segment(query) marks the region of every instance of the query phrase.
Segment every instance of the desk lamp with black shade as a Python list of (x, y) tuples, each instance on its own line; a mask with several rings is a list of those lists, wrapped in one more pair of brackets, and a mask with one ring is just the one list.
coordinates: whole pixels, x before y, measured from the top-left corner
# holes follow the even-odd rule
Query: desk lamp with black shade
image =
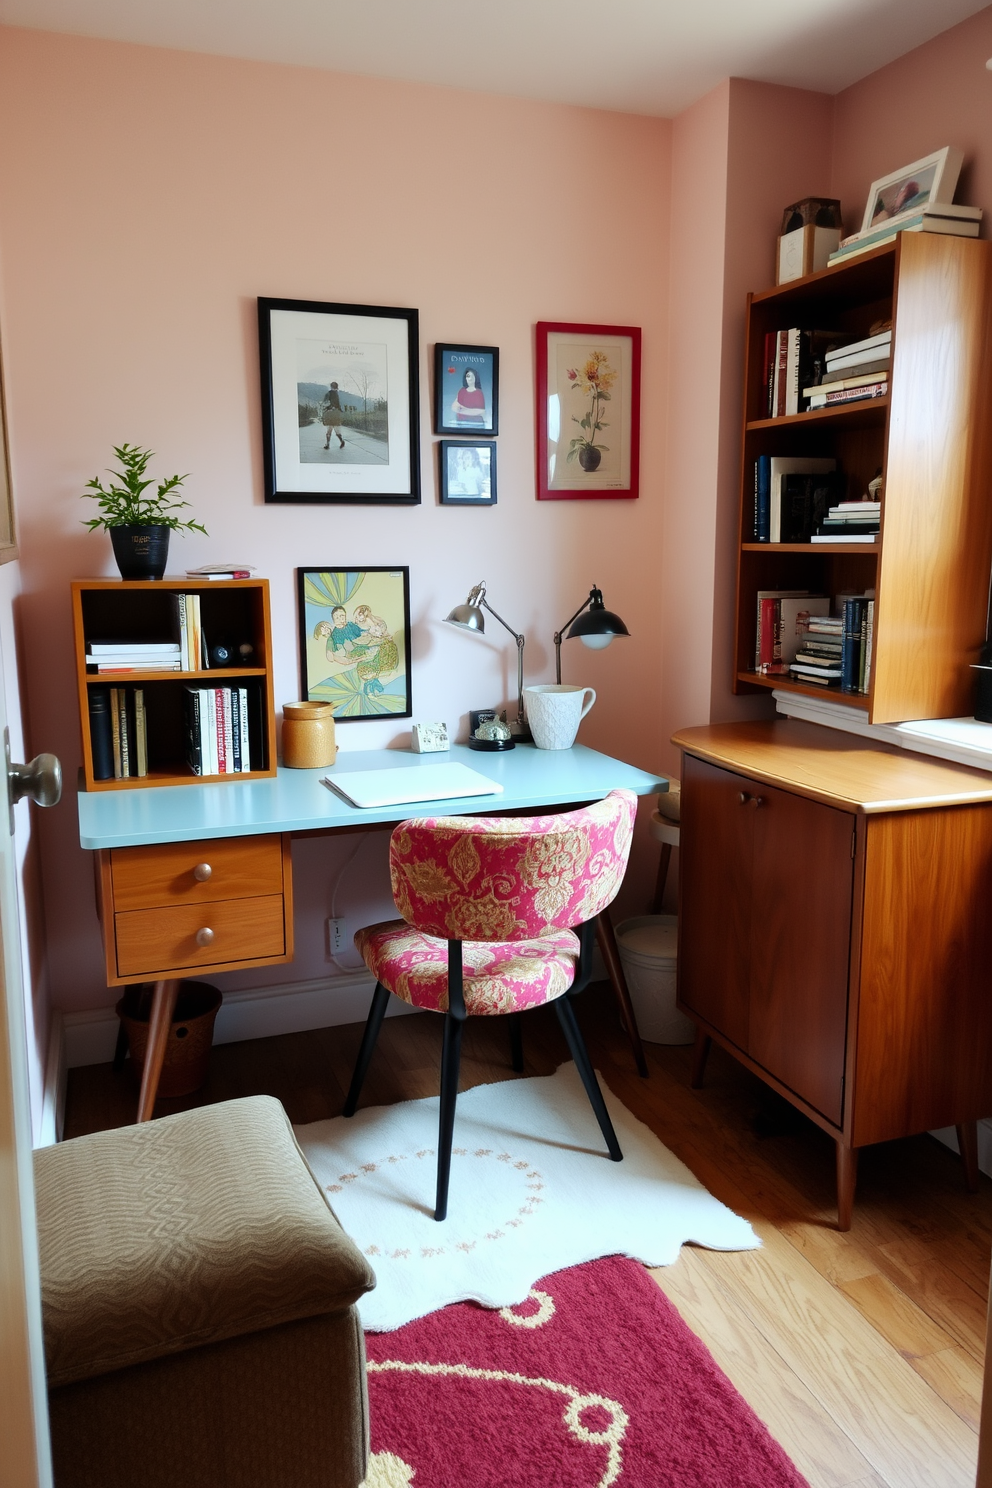
[(487, 749), (512, 748), (515, 742), (529, 740), (531, 736), (524, 714), (523, 693), (523, 655), (525, 640), (523, 634), (516, 632), (489, 603), (486, 597), (486, 582), (482, 581), (470, 591), (466, 603), (455, 607), (446, 618), (446, 622), (480, 634), (485, 634), (484, 608), (514, 637), (517, 647), (518, 710), (516, 720), (509, 724), (510, 739), (502, 739), (498, 737), (499, 730), (489, 730), (493, 737), (487, 738), (473, 733), (468, 742), (470, 747)]
[(605, 608), (602, 592), (594, 585), (586, 600), (554, 636), (556, 663), (556, 683), (561, 685), (561, 639), (579, 638), (589, 649), (602, 649), (609, 645), (616, 636), (629, 636), (629, 632), (621, 617)]

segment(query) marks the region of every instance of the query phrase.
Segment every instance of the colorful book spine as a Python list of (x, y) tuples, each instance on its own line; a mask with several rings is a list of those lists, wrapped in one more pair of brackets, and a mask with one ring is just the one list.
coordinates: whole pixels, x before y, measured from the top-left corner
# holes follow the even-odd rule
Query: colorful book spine
[(857, 693), (860, 689), (860, 666), (862, 631), (861, 623), (865, 600), (856, 597), (845, 600), (844, 609), (844, 625), (843, 646), (841, 662), (841, 690), (848, 693)]
[(109, 703), (112, 743), (113, 775), (115, 779), (122, 779), (122, 769), (119, 700), (120, 689), (111, 687), (109, 695)]
[(248, 709), (248, 690), (245, 686), (238, 689), (240, 701), (241, 755), (242, 771), (246, 773), (251, 771), (251, 760)]
[(136, 772), (138, 778), (146, 778), (148, 773), (147, 726), (143, 689), (137, 688), (134, 691), (134, 715), (135, 737)]

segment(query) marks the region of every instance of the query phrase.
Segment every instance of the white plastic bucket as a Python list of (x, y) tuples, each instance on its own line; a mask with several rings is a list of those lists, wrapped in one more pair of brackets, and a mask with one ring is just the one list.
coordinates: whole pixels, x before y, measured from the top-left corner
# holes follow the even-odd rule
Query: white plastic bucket
[(615, 928), (618, 948), (641, 1036), (645, 1041), (674, 1045), (692, 1043), (695, 1036), (695, 1024), (676, 1008), (677, 916), (652, 915), (629, 918)]

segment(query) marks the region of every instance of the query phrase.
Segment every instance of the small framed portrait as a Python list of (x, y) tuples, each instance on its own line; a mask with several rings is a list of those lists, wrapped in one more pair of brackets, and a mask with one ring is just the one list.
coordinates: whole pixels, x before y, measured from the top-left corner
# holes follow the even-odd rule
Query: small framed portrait
[(473, 505), (496, 505), (496, 448), (495, 443), (443, 440), (439, 442), (440, 464), (440, 500), (442, 504)]
[(962, 151), (951, 147), (946, 147), (872, 183), (869, 193), (861, 229), (862, 235), (913, 212), (918, 212), (931, 203), (952, 203), (963, 160)]
[(498, 348), (437, 343), (435, 347), (435, 433), (495, 435), (498, 431)]
[(297, 569), (302, 695), (305, 700), (331, 702), (337, 722), (386, 716), (411, 717), (409, 567), (373, 567), (362, 570), (329, 570), (321, 568)]
[(634, 499), (639, 492), (641, 329), (634, 327), (562, 323), (537, 323), (537, 455), (538, 499)]
[(275, 503), (417, 504), (420, 500), (418, 350), (418, 312), (411, 309), (260, 298), (258, 302), (265, 501)]

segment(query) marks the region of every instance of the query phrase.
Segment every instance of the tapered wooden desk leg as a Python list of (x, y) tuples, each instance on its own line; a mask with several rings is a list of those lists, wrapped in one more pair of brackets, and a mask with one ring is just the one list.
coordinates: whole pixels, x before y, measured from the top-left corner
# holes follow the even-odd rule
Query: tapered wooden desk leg
[(672, 852), (672, 846), (668, 843), (662, 843), (654, 899), (651, 912), (656, 915), (662, 913), (662, 906)]
[(690, 1084), (693, 1089), (702, 1088), (706, 1064), (711, 1046), (711, 1040), (701, 1027), (697, 1027), (695, 1035), (691, 1071)]
[(960, 1153), (964, 1168), (967, 1190), (972, 1193), (978, 1192), (979, 1178), (977, 1137), (977, 1120), (957, 1125), (956, 1131)]
[(838, 1219), (838, 1229), (843, 1232), (849, 1231), (851, 1225), (856, 1182), (858, 1151), (838, 1139), (836, 1145), (836, 1164)]
[(149, 1025), (149, 1031), (140, 1092), (137, 1118), (138, 1124), (147, 1121), (152, 1117), (173, 1014), (180, 984), (178, 979), (156, 981), (154, 986)]
[(630, 1040), (638, 1072), (643, 1077), (648, 1077), (649, 1072), (619, 954), (614, 931), (608, 912), (604, 910), (597, 917), (597, 939), (619, 1008), (622, 1020)]

